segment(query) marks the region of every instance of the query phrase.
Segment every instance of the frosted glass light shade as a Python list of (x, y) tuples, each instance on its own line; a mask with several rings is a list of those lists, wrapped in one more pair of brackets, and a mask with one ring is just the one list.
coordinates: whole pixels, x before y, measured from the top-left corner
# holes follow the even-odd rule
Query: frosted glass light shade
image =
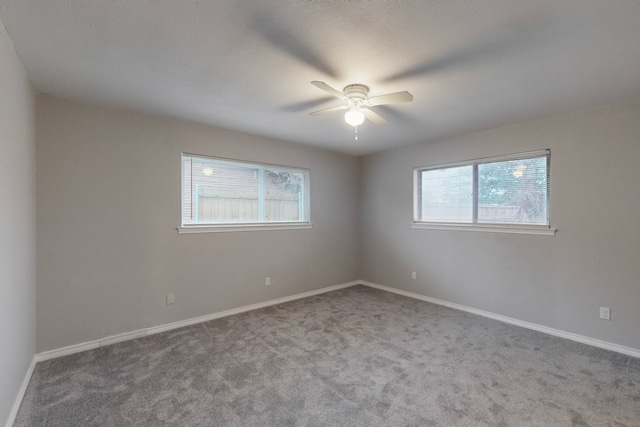
[(352, 109), (345, 113), (345, 122), (350, 125), (355, 127), (356, 126), (361, 125), (364, 121), (365, 117), (363, 113), (363, 112), (358, 109)]

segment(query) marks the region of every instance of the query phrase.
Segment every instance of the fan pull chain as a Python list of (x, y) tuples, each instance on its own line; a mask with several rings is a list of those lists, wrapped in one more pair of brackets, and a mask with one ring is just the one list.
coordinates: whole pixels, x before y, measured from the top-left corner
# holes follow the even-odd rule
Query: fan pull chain
[(357, 142), (358, 138), (358, 127), (356, 124), (355, 129), (355, 139)]

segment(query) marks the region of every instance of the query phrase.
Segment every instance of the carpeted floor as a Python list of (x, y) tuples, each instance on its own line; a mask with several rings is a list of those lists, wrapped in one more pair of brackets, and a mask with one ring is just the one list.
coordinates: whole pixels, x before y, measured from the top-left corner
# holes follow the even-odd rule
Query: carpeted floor
[(481, 426), (640, 426), (640, 360), (436, 305), (361, 286), (346, 289), (233, 316), (37, 364), (16, 421), (16, 426)]

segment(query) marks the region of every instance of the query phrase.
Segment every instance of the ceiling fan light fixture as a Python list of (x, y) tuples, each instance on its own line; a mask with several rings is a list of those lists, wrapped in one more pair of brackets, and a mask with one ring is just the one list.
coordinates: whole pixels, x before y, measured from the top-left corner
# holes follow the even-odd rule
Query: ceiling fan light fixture
[(311, 84), (343, 101), (342, 105), (311, 112), (309, 114), (314, 116), (348, 109), (344, 116), (345, 122), (357, 129), (357, 126), (363, 124), (366, 119), (377, 125), (384, 125), (388, 123), (385, 119), (369, 108), (383, 105), (407, 102), (413, 101), (413, 97), (409, 92), (405, 91), (385, 94), (369, 98), (369, 87), (362, 84), (351, 84), (346, 86), (342, 93), (323, 82), (319, 81), (312, 81)]
[(356, 108), (352, 107), (349, 111), (346, 112), (344, 117), (346, 123), (352, 126), (357, 126), (361, 125), (364, 121), (365, 117), (364, 113), (359, 109), (361, 108)]

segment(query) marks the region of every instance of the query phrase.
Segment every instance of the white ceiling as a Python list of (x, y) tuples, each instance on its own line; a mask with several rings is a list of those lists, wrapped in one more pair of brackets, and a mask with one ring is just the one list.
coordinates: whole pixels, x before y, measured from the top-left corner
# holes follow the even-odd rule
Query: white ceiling
[[(452, 135), (499, 126), (640, 96), (640, 0), (482, 0), (367, 1), (159, 0), (0, 0), (0, 16), (37, 92), (93, 104), (161, 115), (291, 142), (309, 144), (360, 155), (411, 143), (432, 141)], [(415, 102), (375, 108), (390, 124), (380, 128), (368, 122), (359, 128), (359, 141), (354, 141), (353, 129), (344, 123), (341, 112), (313, 117), (306, 113), (340, 103), (309, 83), (319, 79), (340, 90), (352, 82), (370, 86), (370, 96), (405, 90), (413, 93)]]

